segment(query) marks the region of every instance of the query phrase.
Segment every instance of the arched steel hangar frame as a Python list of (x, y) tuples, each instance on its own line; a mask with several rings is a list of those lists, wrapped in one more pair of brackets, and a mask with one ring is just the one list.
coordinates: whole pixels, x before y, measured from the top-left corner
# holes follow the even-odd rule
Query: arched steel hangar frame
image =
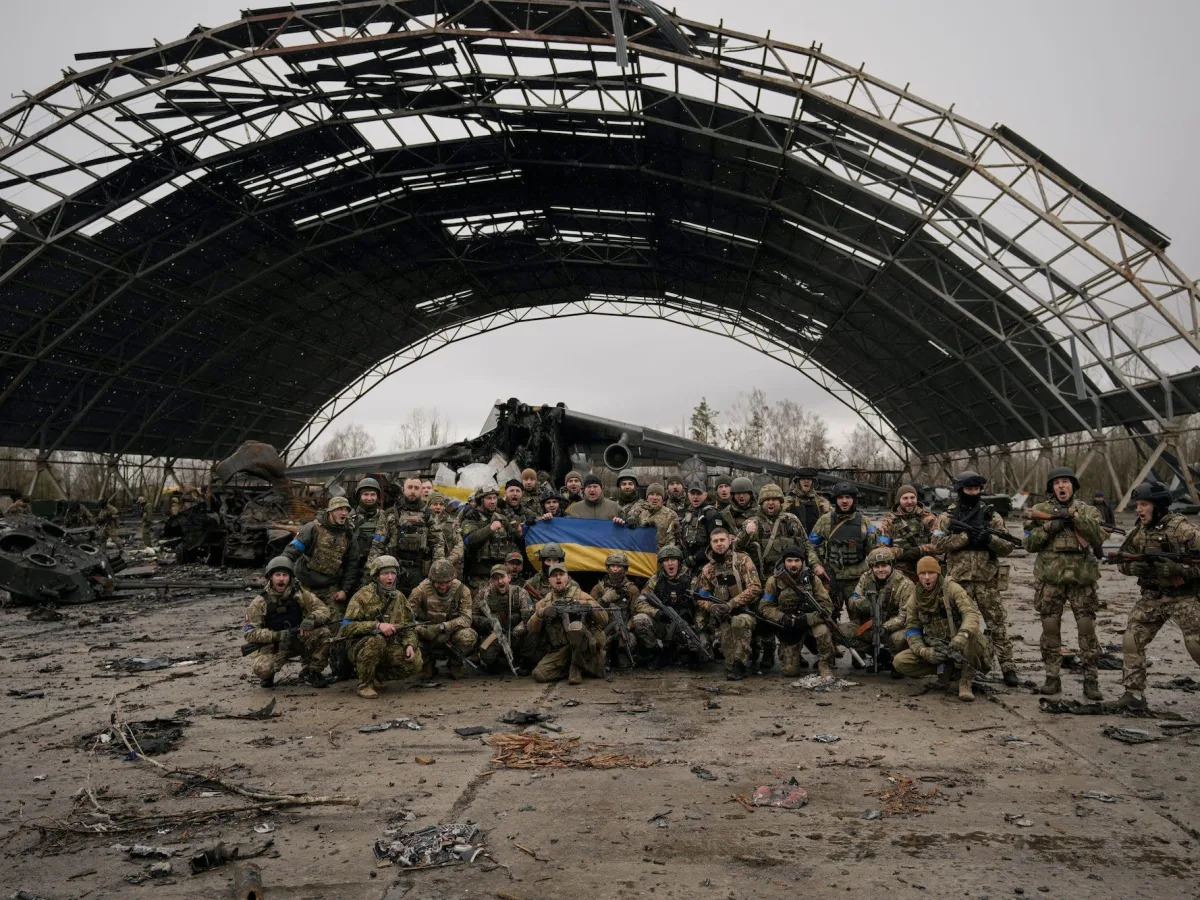
[(1200, 409), (1200, 317), (1195, 284), (1166, 257), (1167, 239), (1002, 125), (988, 129), (821, 52), (680, 18), (644, 0), (372, 0), (263, 9), (166, 45), (81, 55), (102, 62), (26, 99), (0, 117), (0, 446), (98, 451), (111, 457), (217, 458), (246, 437), (272, 441), (298, 457), (331, 419), (393, 370), (478, 330), (540, 317), (591, 313), (653, 316), (724, 334), (776, 356), (833, 392), (903, 456), (923, 459), (1078, 432), (1099, 441), (1113, 425), (1133, 429), (1159, 454), (1170, 441), (1172, 418)]

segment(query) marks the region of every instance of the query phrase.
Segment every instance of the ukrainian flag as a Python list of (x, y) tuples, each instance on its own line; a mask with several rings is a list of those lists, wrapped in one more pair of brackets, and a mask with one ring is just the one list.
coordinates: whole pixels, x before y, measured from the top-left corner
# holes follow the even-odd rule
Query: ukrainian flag
[(526, 554), (535, 569), (540, 566), (535, 552), (545, 543), (560, 543), (566, 555), (566, 566), (571, 572), (582, 571), (605, 572), (605, 557), (614, 551), (623, 551), (631, 563), (628, 575), (647, 578), (655, 574), (657, 567), (657, 533), (653, 525), (632, 529), (603, 520), (588, 520), (560, 517), (545, 521), (538, 521), (525, 531)]

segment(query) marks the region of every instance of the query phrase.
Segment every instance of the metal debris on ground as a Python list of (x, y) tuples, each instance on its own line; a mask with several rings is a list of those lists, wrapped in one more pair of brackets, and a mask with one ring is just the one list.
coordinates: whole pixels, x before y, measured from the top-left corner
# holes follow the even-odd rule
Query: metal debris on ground
[(1088, 791), (1077, 795), (1081, 799), (1091, 799), (1110, 804), (1116, 802), (1118, 798), (1108, 793), (1097, 791)]
[(795, 809), (808, 804), (808, 795), (806, 789), (800, 788), (793, 778), (789, 784), (770, 786), (761, 786), (755, 789), (751, 802), (756, 806), (761, 806), (784, 809)]
[(871, 809), (863, 812), (862, 818), (866, 820), (877, 820), (883, 818), (883, 812), (878, 809)]
[(708, 770), (698, 765), (691, 767), (690, 771), (699, 778), (708, 781), (717, 781), (719, 777)]
[(110, 660), (97, 665), (106, 670), (133, 673), (196, 665), (208, 659), (211, 654), (203, 651), (192, 656), (176, 658), (172, 657), (156, 657), (152, 658), (132, 657)]
[(541, 713), (532, 710), (528, 711), (509, 710), (499, 721), (508, 724), (521, 726), (535, 724), (547, 721), (550, 717), (546, 714)]
[(212, 718), (223, 719), (262, 720), (279, 717), (283, 714), (275, 712), (276, 702), (276, 698), (272, 697), (268, 704), (259, 709), (250, 711), (243, 714), (215, 714)]
[(26, 690), (20, 689), (8, 689), (7, 696), (17, 699), (39, 699), (45, 697), (45, 692), (41, 690), (31, 689)]
[(912, 778), (892, 775), (886, 775), (890, 786), (880, 791), (866, 791), (863, 796), (875, 796), (879, 798), (885, 816), (906, 815), (914, 815), (930, 812), (930, 801), (946, 799), (936, 788), (922, 789), (916, 786)]
[[(156, 755), (172, 751), (184, 735), (184, 729), (192, 724), (190, 720), (183, 718), (157, 718), (146, 720), (124, 723), (123, 727), (132, 741), (147, 755)], [(101, 744), (110, 752), (124, 755), (127, 760), (136, 759), (136, 754), (129, 752), (117, 731), (119, 726), (114, 724), (100, 733), (91, 732), (80, 737), (80, 743), (86, 750)]]
[(496, 733), (487, 738), (487, 742), (495, 748), (494, 764), (510, 768), (529, 768), (542, 767), (561, 768), (576, 767), (601, 769), (622, 768), (644, 768), (654, 765), (658, 760), (642, 760), (622, 754), (597, 754), (582, 758), (571, 755), (579, 748), (580, 738), (574, 737), (555, 739), (528, 734), (506, 733)]
[(264, 854), (273, 847), (274, 839), (269, 839), (261, 845), (247, 852), (242, 852), (239, 846), (229, 847), (220, 841), (216, 846), (201, 851), (190, 858), (189, 865), (192, 874), (196, 875), (223, 866), (229, 862), (238, 860), (255, 858)]
[[(1104, 647), (1098, 658), (1097, 663), (1097, 670), (1122, 671), (1124, 664), (1122, 648), (1118, 645)], [(1082, 664), (1077, 654), (1072, 652), (1062, 654), (1062, 668), (1072, 671), (1082, 670)]]
[(126, 853), (130, 856), (136, 858), (147, 858), (168, 859), (174, 856), (176, 851), (172, 848), (139, 844), (131, 845), (116, 844), (113, 848), (121, 852)]
[(818, 674), (811, 674), (791, 683), (791, 687), (804, 689), (822, 693), (842, 690), (852, 687), (859, 686), (859, 683), (844, 679), (840, 679), (834, 676), (822, 676)]
[(406, 868), (424, 868), (444, 866), (464, 862), (474, 862), (484, 851), (481, 831), (477, 825), (465, 823), (429, 825), (406, 834), (399, 828), (385, 830), (383, 838), (375, 842), (373, 849), (377, 859), (386, 860)]
[(361, 733), (377, 733), (402, 728), (413, 730), (422, 730), (423, 726), (414, 720), (406, 717), (399, 718), (362, 726), (357, 729)]
[(821, 743), (834, 743), (840, 741), (841, 739), (839, 735), (828, 733), (814, 735), (810, 740)]
[(1189, 676), (1181, 676), (1172, 678), (1166, 682), (1161, 682), (1150, 685), (1158, 689), (1183, 691), (1191, 693), (1200, 692), (1200, 682)]
[(488, 726), (467, 726), (454, 729), (455, 733), (461, 737), (467, 738), (484, 734), (489, 733), (491, 729)]
[(1108, 725), (1103, 728), (1103, 735), (1118, 741), (1129, 744), (1137, 744), (1158, 741), (1162, 738), (1151, 735), (1147, 730)]
[(1134, 718), (1153, 718), (1175, 720), (1182, 720), (1182, 716), (1176, 713), (1150, 709), (1119, 706), (1116, 701), (1096, 702), (1088, 703), (1074, 700), (1039, 698), (1039, 706), (1043, 712), (1061, 714), (1086, 715), (1113, 715)]

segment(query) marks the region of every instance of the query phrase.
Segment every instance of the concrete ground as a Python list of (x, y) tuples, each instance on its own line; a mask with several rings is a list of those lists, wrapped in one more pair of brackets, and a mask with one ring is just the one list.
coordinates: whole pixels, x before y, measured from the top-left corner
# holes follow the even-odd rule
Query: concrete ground
[[(968, 706), (926, 684), (838, 670), (858, 686), (816, 694), (775, 673), (730, 685), (717, 670), (626, 673), (578, 686), (534, 684), (530, 679), (473, 676), (432, 687), (392, 684), (378, 702), (360, 700), (347, 682), (322, 691), (296, 685), (294, 666), (275, 690), (260, 689), (238, 652), (241, 614), (252, 594), (152, 596), (67, 609), (61, 622), (30, 622), (25, 608), (0, 611), (0, 667), (9, 702), (0, 730), (0, 883), (6, 898), (19, 889), (44, 898), (152, 897), (159, 899), (227, 896), (235, 864), (191, 876), (187, 857), (220, 841), (248, 852), (273, 836), (275, 844), (258, 860), (270, 898), (612, 897), (717, 898), (818, 896), (905, 897), (1197, 897), (1200, 732), (1162, 729), (1160, 720), (1046, 714), (1030, 689), (1041, 677), (1028, 557), (1016, 560), (1008, 604), (1024, 688), (1002, 689)], [(174, 751), (157, 756), (164, 765), (202, 771), (225, 782), (271, 791), (357, 798), (357, 804), (210, 815), (216, 809), (254, 804), (211, 784), (194, 784), (95, 744), (115, 713), (124, 721), (185, 715), (190, 721)], [(548, 712), (562, 734), (529, 728), (544, 737), (579, 736), (582, 753), (618, 753), (656, 764), (642, 768), (503, 769), (481, 737), (456, 736), (454, 728), (481, 725), (497, 731), (521, 731), (498, 720), (511, 709)], [(483, 827), (488, 855), (471, 863), (411, 872), (377, 863), (371, 848), (390, 823), (410, 827), (469, 821)], [(1119, 644), (1135, 585), (1104, 567), (1101, 643)], [(1184, 675), (1200, 678), (1173, 624), (1151, 645), (1151, 685)], [(755, 807), (738, 798), (792, 779), (808, 792), (809, 803), (795, 810)], [(1200, 694), (1151, 688), (1151, 706), (1200, 723)], [(154, 860), (133, 859), (114, 845), (148, 844), (173, 848), (172, 872), (137, 884)], [(114, 822), (141, 815), (140, 831), (83, 835), (63, 830), (96, 822), (87, 788)], [(103, 666), (132, 656), (194, 658), (197, 664), (127, 675)], [(1144, 729), (1155, 742), (1130, 746), (1102, 734), (1106, 725)], [(424, 727), (360, 734), (358, 727), (403, 715)], [(265, 721), (216, 718), (260, 707), (274, 696), (279, 716)], [(1100, 672), (1106, 699), (1119, 696), (1119, 671)], [(1066, 675), (1066, 698), (1082, 699), (1077, 677)], [(195, 821), (158, 827), (158, 821), (183, 815)], [(1074, 645), (1073, 620), (1063, 634)]]

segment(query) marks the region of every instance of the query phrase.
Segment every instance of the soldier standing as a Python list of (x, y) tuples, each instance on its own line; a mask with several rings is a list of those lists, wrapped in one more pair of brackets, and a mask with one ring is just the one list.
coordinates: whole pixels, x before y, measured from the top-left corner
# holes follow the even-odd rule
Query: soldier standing
[(359, 554), (354, 530), (349, 521), (350, 503), (344, 496), (334, 496), (328, 503), (326, 510), (318, 513), (315, 519), (302, 526), (296, 536), (283, 552), (296, 566), (296, 577), (303, 586), (317, 596), (330, 611), (332, 621), (340, 621), (344, 613), (348, 597), (357, 586), (360, 574), (358, 566)]
[(814, 485), (818, 472), (815, 468), (803, 467), (798, 470), (793, 488), (789, 493), (784, 508), (797, 516), (804, 525), (806, 533), (811, 533), (821, 516), (831, 511), (832, 507), (828, 500), (816, 492)]
[[(374, 553), (377, 536), (381, 533), (386, 515), (380, 504), (381, 493), (378, 481), (371, 477), (363, 477), (355, 488), (356, 503), (350, 514), (349, 521), (355, 532), (356, 543), (359, 554), (358, 567), (360, 572), (366, 574), (369, 557), (379, 555), (378, 550)], [(367, 575), (364, 580), (369, 580), (371, 576)]]
[(315, 687), (324, 688), (329, 684), (321, 673), (325, 666), (330, 631), (326, 626), (331, 617), (330, 610), (295, 579), (293, 561), (284, 555), (271, 560), (266, 567), (267, 583), (263, 592), (253, 599), (246, 614), (243, 635), (246, 643), (259, 646), (251, 657), (252, 672), (263, 688), (273, 687), (276, 673), (290, 660), (298, 657), (301, 661), (300, 681)]
[(689, 506), (685, 514), (680, 518), (679, 531), (686, 562), (691, 569), (696, 570), (703, 566), (707, 560), (711, 545), (710, 537), (713, 530), (719, 525), (727, 530), (720, 513), (708, 500), (707, 492), (702, 481), (696, 479), (689, 483), (687, 497)]
[(540, 492), (537, 471), (527, 467), (521, 472), (522, 502), (526, 509), (526, 519), (534, 519), (541, 515), (540, 502)]
[(666, 482), (667, 491), (664, 503), (681, 517), (685, 515), (690, 505), (683, 481), (678, 475), (672, 475)]
[(396, 557), (401, 567), (399, 586), (401, 590), (410, 591), (425, 578), (433, 561), (446, 557), (446, 551), (442, 529), (436, 526), (422, 494), (422, 481), (415, 476), (404, 479), (400, 501), (384, 516), (376, 533), (370, 554), (372, 558), (384, 553)]
[(658, 570), (649, 580), (631, 607), (633, 615), (628, 624), (643, 651), (648, 653), (655, 647), (658, 651), (649, 662), (650, 668), (658, 668), (678, 652), (688, 653), (693, 661), (700, 658), (700, 648), (690, 646), (685, 636), (672, 630), (670, 616), (645, 599), (646, 593), (653, 593), (662, 604), (671, 607), (696, 633), (698, 638), (705, 639), (696, 623), (696, 611), (692, 593), (693, 576), (684, 566), (683, 553), (679, 547), (668, 543), (657, 552)]
[(715, 499), (713, 504), (719, 511), (723, 511), (727, 509), (732, 501), (732, 480), (730, 476), (726, 475), (722, 475), (717, 478), (714, 486), (715, 494)]
[(955, 668), (959, 674), (958, 697), (965, 702), (973, 701), (972, 681), (976, 671), (990, 669), (990, 648), (982, 630), (979, 610), (964, 589), (954, 582), (943, 578), (937, 560), (931, 556), (924, 556), (917, 563), (918, 581), (906, 612), (906, 639), (909, 647), (897, 654), (893, 661), (894, 669), (903, 676), (915, 678), (939, 673), (946, 684), (951, 684)]
[(627, 519), (629, 513), (641, 500), (638, 489), (639, 485), (636, 474), (631, 469), (621, 470), (618, 477), (616, 501), (620, 507), (620, 515), (621, 519)]
[(914, 584), (893, 562), (894, 552), (885, 547), (876, 547), (867, 557), (868, 571), (861, 576), (847, 604), (848, 622), (842, 626), (842, 633), (859, 653), (874, 653), (871, 631), (864, 626), (874, 623), (874, 608), (878, 606), (884, 635), (881, 649), (891, 657), (909, 646), (905, 635), (905, 617), (909, 602), (914, 595)]
[(1012, 544), (987, 533), (983, 529), (1005, 530), (1003, 518), (992, 511), (989, 518), (983, 514), (989, 509), (981, 503), (982, 489), (987, 480), (975, 472), (966, 469), (954, 480), (958, 501), (941, 515), (933, 535), (933, 551), (945, 557), (947, 578), (957, 583), (965, 590), (981, 613), (986, 624), (988, 636), (1002, 670), (1005, 684), (1013, 688), (1019, 684), (1016, 673), (1012, 645), (1007, 633), (1007, 618), (1002, 599), (1001, 570), (997, 559), (1010, 554), (1013, 548)]
[(461, 579), (464, 548), (457, 517), (447, 511), (446, 497), (439, 493), (435, 493), (430, 496), (427, 508), (433, 526), (440, 531), (445, 558), (455, 567), (456, 573)]
[(645, 499), (640, 501), (628, 512), (627, 523), (633, 527), (653, 526), (656, 530), (657, 545), (659, 549), (677, 543), (679, 520), (677, 514), (664, 503), (664, 492), (662, 484), (652, 483), (647, 487)]
[(817, 647), (818, 671), (821, 676), (831, 676), (834, 670), (835, 650), (831, 633), (822, 616), (815, 608), (819, 606), (829, 616), (832, 611), (832, 602), (826, 588), (805, 564), (806, 551), (800, 545), (789, 545), (781, 553), (782, 565), (767, 578), (759, 611), (762, 617), (774, 623), (777, 628), (780, 647), (781, 674), (786, 677), (797, 677), (807, 666), (802, 654), (804, 643), (811, 638)]
[(474, 629), (481, 637), (479, 648), (479, 659), (484, 670), (493, 674), (508, 670), (508, 659), (504, 653), (501, 641), (507, 642), (519, 674), (527, 674), (532, 667), (530, 659), (532, 642), (528, 634), (526, 621), (532, 613), (532, 605), (522, 600), (521, 590), (511, 581), (509, 569), (496, 564), (491, 570), (489, 586), (477, 590), (474, 601), (473, 620)]
[(867, 570), (866, 556), (875, 547), (877, 531), (856, 507), (857, 489), (849, 482), (839, 482), (834, 489), (836, 507), (819, 519), (809, 535), (809, 561), (818, 577), (831, 582), (835, 622), (840, 618), (841, 611), (862, 574)]
[[(1123, 642), (1124, 660), (1123, 682), (1125, 691), (1117, 703), (1124, 707), (1146, 709), (1145, 690), (1147, 671), (1145, 649), (1168, 620), (1174, 620), (1182, 633), (1185, 647), (1195, 662), (1200, 665), (1200, 562), (1160, 559), (1152, 561), (1130, 561), (1119, 564), (1122, 574), (1137, 577), (1141, 594), (1129, 616)], [(1140, 554), (1151, 552), (1190, 555), (1194, 561), (1200, 556), (1200, 533), (1181, 514), (1169, 512), (1172, 496), (1164, 485), (1144, 482), (1133, 489), (1131, 497), (1135, 502), (1137, 521), (1121, 546), (1121, 553)]]
[(527, 624), (528, 632), (541, 636), (543, 656), (532, 671), (534, 680), (541, 683), (561, 680), (566, 675), (569, 684), (580, 684), (584, 673), (603, 678), (605, 669), (606, 645), (605, 629), (609, 621), (608, 614), (600, 609), (582, 612), (570, 612), (565, 608), (597, 607), (597, 603), (580, 589), (562, 564), (554, 563), (548, 569), (550, 591), (536, 603)]
[(396, 587), (400, 571), (399, 560), (387, 555), (379, 555), (370, 564), (369, 574), (370, 582), (356, 592), (349, 602), (339, 635), (347, 644), (347, 654), (358, 675), (357, 695), (366, 699), (375, 699), (385, 680), (397, 679), (414, 674), (422, 668), (422, 661), (407, 599)]
[(566, 512), (566, 517), (594, 520), (610, 520), (619, 525), (624, 524), (620, 505), (614, 500), (604, 497), (602, 484), (599, 477), (590, 474), (584, 479), (583, 499), (569, 505)]
[(494, 486), (482, 490), (479, 508), (468, 511), (464, 516), (461, 529), (465, 548), (465, 569), (469, 583), (477, 589), (489, 583), (491, 566), (504, 563), (509, 554), (518, 550), (522, 540), (520, 528), (521, 520), (512, 516), (498, 507), (498, 491)]
[(783, 550), (793, 545), (806, 547), (807, 535), (801, 522), (794, 514), (782, 511), (784, 495), (780, 487), (772, 482), (760, 487), (758, 498), (758, 506), (753, 516), (746, 520), (736, 539), (736, 548), (749, 554), (757, 566), (762, 577), (766, 578), (774, 572), (782, 557)]
[(732, 533), (737, 534), (746, 522), (757, 514), (758, 508), (754, 501), (753, 485), (750, 479), (744, 476), (740, 476), (732, 480), (731, 489), (731, 502), (723, 511), (727, 523), (730, 527)]
[(562, 491), (562, 500), (564, 508), (572, 504), (583, 500), (583, 477), (581, 473), (575, 470), (567, 472)]
[(1037, 555), (1034, 568), (1035, 587), (1034, 607), (1041, 617), (1042, 631), (1040, 646), (1046, 677), (1039, 691), (1043, 695), (1061, 694), (1061, 623), (1064, 607), (1069, 604), (1076, 619), (1083, 672), (1083, 692), (1086, 699), (1094, 701), (1102, 700), (1097, 673), (1099, 646), (1095, 625), (1098, 602), (1096, 586), (1100, 576), (1099, 565), (1093, 551), (1101, 547), (1105, 538), (1098, 510), (1075, 497), (1080, 483), (1071, 469), (1060, 466), (1049, 471), (1047, 485), (1048, 500), (1035, 506), (1034, 511), (1054, 516), (1049, 519), (1029, 518), (1022, 543), (1026, 550)]
[(437, 560), (431, 565), (429, 576), (419, 584), (409, 597), (409, 604), (420, 645), (424, 665), (422, 674), (426, 677), (433, 677), (436, 656), (449, 656), (449, 676), (456, 679), (463, 674), (463, 659), (473, 654), (479, 639), (473, 628), (473, 602), (470, 589), (455, 577), (453, 566), (447, 560)]
[(922, 556), (932, 554), (932, 533), (937, 523), (937, 517), (919, 502), (916, 488), (909, 484), (902, 484), (897, 488), (896, 495), (897, 501), (891, 512), (884, 517), (880, 525), (879, 543), (891, 548), (895, 567), (905, 574), (911, 581), (916, 582), (916, 562)]
[(700, 573), (697, 584), (698, 621), (704, 629), (718, 632), (725, 663), (726, 680), (741, 680), (746, 676), (755, 619), (744, 610), (762, 597), (761, 581), (750, 557), (733, 549), (731, 536), (723, 524), (712, 527), (707, 561)]

